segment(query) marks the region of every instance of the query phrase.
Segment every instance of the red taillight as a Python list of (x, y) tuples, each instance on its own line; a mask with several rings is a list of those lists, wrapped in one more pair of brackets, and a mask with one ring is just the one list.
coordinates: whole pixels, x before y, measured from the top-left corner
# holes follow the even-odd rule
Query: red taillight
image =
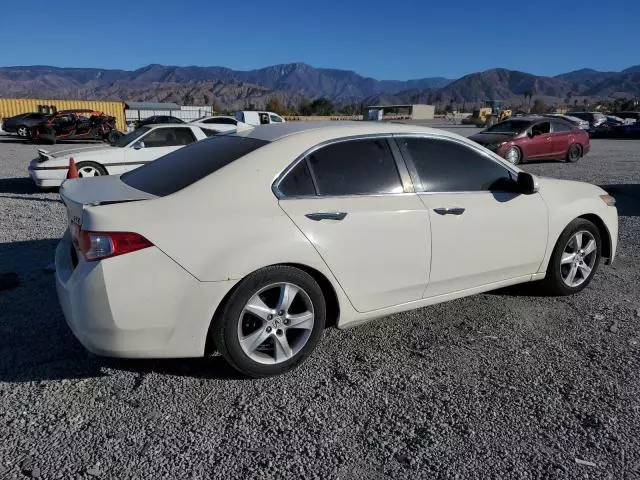
[(151, 242), (139, 234), (130, 232), (96, 232), (79, 230), (77, 233), (77, 245), (87, 261), (94, 261), (116, 256), (132, 252), (153, 246)]

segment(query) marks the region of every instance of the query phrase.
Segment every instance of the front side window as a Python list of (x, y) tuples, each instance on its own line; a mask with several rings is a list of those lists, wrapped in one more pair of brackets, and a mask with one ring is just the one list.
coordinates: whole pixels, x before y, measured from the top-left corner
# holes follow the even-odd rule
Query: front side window
[(420, 192), (461, 192), (502, 190), (506, 184), (512, 182), (512, 176), (507, 168), (481, 154), (472, 148), (453, 141), (429, 138), (408, 137), (397, 139), (398, 143), (403, 155), (413, 162), (422, 185)]
[(193, 134), (189, 128), (157, 128), (141, 139), (143, 140), (145, 148), (177, 146), (188, 145), (196, 140)]
[(282, 123), (282, 119), (276, 115), (270, 115), (271, 122), (274, 123)]
[(394, 158), (385, 139), (365, 139), (340, 142), (323, 147), (310, 154), (307, 158), (311, 172), (316, 180), (319, 195), (326, 196), (403, 193), (403, 188)]
[(532, 133), (535, 135), (547, 134), (550, 133), (550, 122), (541, 122), (532, 126)]

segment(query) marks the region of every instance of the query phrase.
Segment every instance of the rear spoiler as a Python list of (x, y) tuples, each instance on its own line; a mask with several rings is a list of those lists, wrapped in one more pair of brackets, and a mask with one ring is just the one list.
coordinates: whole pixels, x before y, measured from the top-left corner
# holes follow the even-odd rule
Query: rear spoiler
[(55, 156), (48, 151), (43, 149), (39, 149), (37, 150), (38, 156), (38, 161), (41, 162), (54, 158), (54, 157)]

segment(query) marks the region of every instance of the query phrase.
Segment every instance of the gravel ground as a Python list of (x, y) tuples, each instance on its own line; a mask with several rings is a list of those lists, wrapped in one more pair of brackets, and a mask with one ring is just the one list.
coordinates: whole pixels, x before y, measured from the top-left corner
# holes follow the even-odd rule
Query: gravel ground
[(621, 208), (619, 256), (613, 266), (603, 266), (588, 289), (570, 298), (548, 298), (520, 288), (482, 295), (388, 317), (348, 331), (328, 330), (314, 356), (291, 375), (257, 381), (239, 378), (216, 357), (202, 360), (128, 361), (104, 359), (87, 354), (68, 331), (57, 302), (53, 276), (43, 270), (51, 262), (57, 238), (64, 232), (66, 217), (56, 193), (37, 192), (25, 177), (28, 160), (34, 157), (35, 147), (0, 137), (0, 272), (17, 271), (21, 285), (0, 295), (0, 479), (37, 478), (343, 478), (347, 479), (418, 478), (640, 478), (640, 328), (640, 142), (593, 140), (591, 154), (577, 164), (541, 163), (525, 167), (533, 173), (611, 186)]

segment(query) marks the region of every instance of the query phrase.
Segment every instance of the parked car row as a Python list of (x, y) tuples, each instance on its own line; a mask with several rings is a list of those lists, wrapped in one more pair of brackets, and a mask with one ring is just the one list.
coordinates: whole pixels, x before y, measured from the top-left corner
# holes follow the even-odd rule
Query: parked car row
[(26, 113), (3, 120), (1, 129), (8, 133), (14, 133), (21, 137), (36, 142), (55, 144), (59, 140), (95, 140), (114, 141), (120, 135), (116, 129), (116, 118), (90, 109), (60, 110), (54, 114)]
[[(318, 344), (326, 325), (346, 327), (376, 318), (511, 285), (539, 280), (552, 294), (563, 295), (578, 293), (590, 283), (602, 258), (615, 259), (619, 223), (614, 199), (599, 187), (583, 183), (536, 177), (517, 168), (512, 155), (509, 162), (460, 135), (424, 127), (373, 122), (298, 122), (255, 127), (193, 143), (148, 164), (137, 157), (133, 165), (144, 164), (119, 176), (67, 180), (59, 191), (68, 212), (69, 228), (56, 249), (55, 272), (58, 295), (67, 322), (78, 340), (93, 353), (121, 357), (201, 357), (216, 349), (238, 372), (255, 377), (285, 373), (303, 362)], [(518, 148), (520, 161), (539, 155), (546, 146), (557, 158), (577, 158), (588, 151), (588, 134), (562, 120), (536, 117), (508, 120), (479, 135), (492, 150), (504, 156)], [(182, 128), (182, 138), (207, 134), (194, 125), (169, 125), (145, 126), (117, 147), (121, 164), (144, 141), (143, 153), (154, 134), (166, 138), (169, 131)], [(47, 154), (34, 168), (56, 160)]]

